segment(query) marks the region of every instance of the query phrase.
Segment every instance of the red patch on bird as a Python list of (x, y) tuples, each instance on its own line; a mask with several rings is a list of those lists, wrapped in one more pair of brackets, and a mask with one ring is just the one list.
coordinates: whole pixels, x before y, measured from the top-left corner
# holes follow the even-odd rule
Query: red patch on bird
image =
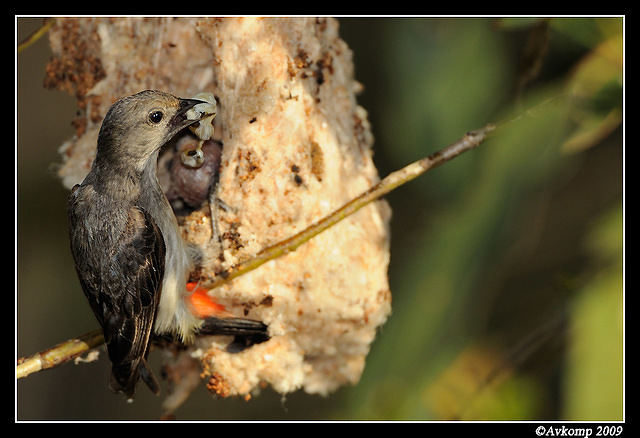
[(189, 282), (187, 285), (187, 291), (191, 292), (187, 299), (190, 305), (193, 314), (202, 319), (214, 316), (219, 316), (223, 317), (228, 315), (224, 306), (216, 302), (215, 299), (208, 295), (206, 289), (200, 288), (196, 282)]

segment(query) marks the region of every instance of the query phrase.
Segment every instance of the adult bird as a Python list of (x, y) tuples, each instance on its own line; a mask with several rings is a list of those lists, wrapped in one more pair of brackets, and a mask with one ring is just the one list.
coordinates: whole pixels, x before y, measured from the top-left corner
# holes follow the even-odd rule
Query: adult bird
[(198, 333), (215, 334), (245, 334), (260, 342), (268, 339), (267, 328), (262, 322), (238, 318), (222, 318), (205, 314), (193, 308), (186, 285), (194, 265), (193, 256), (183, 240), (174, 214), (157, 178), (157, 160), (160, 149), (181, 130), (210, 116), (206, 102), (193, 99), (182, 99), (160, 91), (148, 90), (121, 99), (114, 103), (106, 115), (98, 136), (96, 157), (86, 178), (72, 189), (68, 201), (71, 248), (81, 286), (95, 316), (103, 330), (109, 357), (112, 363), (110, 386), (115, 392), (122, 392), (131, 400), (140, 377), (155, 394), (159, 393), (159, 385), (146, 361), (152, 335), (172, 336), (185, 343), (191, 342)]

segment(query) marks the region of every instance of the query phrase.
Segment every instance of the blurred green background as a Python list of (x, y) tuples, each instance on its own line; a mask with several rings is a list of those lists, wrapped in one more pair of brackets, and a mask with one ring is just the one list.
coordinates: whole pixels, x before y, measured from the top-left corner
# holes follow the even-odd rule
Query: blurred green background
[[(623, 22), (622, 18), (561, 18), (548, 20), (517, 18), (340, 18), (341, 35), (353, 50), (357, 78), (365, 88), (358, 101), (368, 110), (375, 138), (375, 161), (382, 176), (443, 147), (488, 122), (511, 121), (483, 145), (387, 195), (393, 211), (390, 278), (394, 312), (374, 342), (361, 381), (326, 398), (299, 392), (283, 396), (267, 388), (251, 400), (213, 400), (202, 386), (177, 413), (178, 419), (265, 420), (622, 420), (624, 415), (623, 320)], [(17, 56), (16, 356), (26, 356), (97, 328), (77, 282), (67, 242), (65, 201), (67, 193), (53, 173), (60, 144), (72, 135), (76, 109), (73, 97), (43, 88), (44, 68), (50, 56), (46, 37)], [(16, 418), (20, 420), (99, 420), (158, 419), (162, 399), (141, 391), (132, 405), (111, 393), (107, 387), (108, 363), (103, 359), (87, 364), (68, 364), (16, 382)], [(16, 18), (16, 39), (21, 40), (42, 24), (40, 18)]]

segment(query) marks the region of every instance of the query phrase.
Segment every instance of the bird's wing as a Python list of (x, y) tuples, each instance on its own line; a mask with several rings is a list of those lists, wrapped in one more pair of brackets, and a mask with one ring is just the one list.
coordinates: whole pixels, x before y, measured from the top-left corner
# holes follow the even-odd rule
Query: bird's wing
[(125, 208), (117, 214), (106, 215), (96, 204), (97, 195), (92, 186), (74, 187), (69, 199), (70, 240), (78, 275), (83, 291), (103, 331), (110, 359), (113, 364), (111, 379), (111, 388), (130, 397), (134, 395), (136, 382), (142, 377), (152, 391), (159, 392), (159, 387), (146, 363), (149, 339), (152, 331), (159, 302), (164, 274), (165, 244), (160, 230), (148, 212), (138, 207)]
[(112, 297), (111, 301), (120, 308), (112, 310), (103, 321), (103, 329), (110, 358), (113, 364), (111, 380), (111, 386), (113, 390), (122, 392), (129, 396), (133, 395), (137, 381), (141, 377), (153, 392), (158, 393), (159, 387), (146, 363), (149, 340), (152, 331), (159, 302), (164, 272), (165, 246), (161, 232), (149, 214), (141, 208), (134, 207), (129, 210), (129, 218), (124, 240), (118, 247), (118, 251), (113, 256), (112, 263), (122, 280), (113, 282), (115, 288), (104, 292)]

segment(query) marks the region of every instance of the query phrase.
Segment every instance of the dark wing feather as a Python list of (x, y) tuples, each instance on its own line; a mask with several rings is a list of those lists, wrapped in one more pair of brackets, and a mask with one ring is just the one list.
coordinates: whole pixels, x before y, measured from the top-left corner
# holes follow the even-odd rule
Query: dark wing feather
[(137, 382), (140, 376), (154, 393), (158, 393), (159, 387), (146, 363), (149, 340), (152, 331), (159, 302), (164, 271), (165, 247), (161, 232), (148, 213), (141, 209), (135, 208), (130, 213), (130, 232), (126, 233), (129, 239), (114, 256), (114, 263), (119, 269), (124, 280), (120, 290), (111, 291), (113, 297), (117, 295), (120, 308), (118, 312), (113, 312), (103, 327), (110, 357), (113, 364), (111, 386), (114, 391), (120, 391), (131, 397), (134, 393)]
[(92, 188), (84, 186), (73, 190), (69, 200), (70, 238), (72, 251), (81, 285), (95, 316), (102, 327), (110, 359), (113, 363), (110, 387), (117, 392), (122, 392), (129, 397), (133, 396), (136, 384), (140, 376), (154, 393), (159, 391), (158, 385), (146, 363), (149, 340), (152, 331), (159, 302), (164, 271), (165, 245), (161, 232), (149, 214), (139, 207), (133, 207), (115, 212), (111, 205), (109, 214), (95, 206), (95, 193)]

